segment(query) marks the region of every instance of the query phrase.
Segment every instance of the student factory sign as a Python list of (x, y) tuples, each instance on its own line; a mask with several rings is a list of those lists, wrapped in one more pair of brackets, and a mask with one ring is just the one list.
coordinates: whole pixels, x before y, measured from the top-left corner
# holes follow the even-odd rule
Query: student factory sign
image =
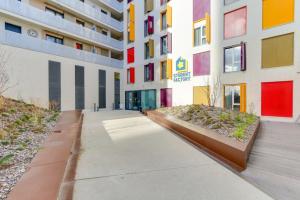
[(178, 73), (174, 74), (173, 75), (173, 81), (176, 82), (181, 82), (190, 81), (191, 77), (191, 72), (188, 71), (188, 61), (185, 59), (181, 57), (177, 59), (176, 64), (176, 72)]

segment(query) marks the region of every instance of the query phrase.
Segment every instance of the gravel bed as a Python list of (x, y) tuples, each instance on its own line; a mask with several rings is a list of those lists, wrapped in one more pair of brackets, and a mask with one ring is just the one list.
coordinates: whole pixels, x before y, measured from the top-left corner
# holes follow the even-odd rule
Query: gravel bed
[[(49, 123), (47, 126), (47, 132), (39, 134), (30, 132), (25, 132), (18, 137), (14, 145), (5, 145), (0, 144), (0, 157), (4, 155), (13, 154), (14, 156), (12, 160), (12, 165), (6, 169), (0, 169), (0, 200), (5, 200), (8, 194), (13, 188), (25, 172), (28, 166), (40, 148), (44, 141), (50, 133), (52, 128), (56, 123)], [(28, 144), (26, 147), (20, 148), (20, 143)]]
[(13, 156), (5, 163), (0, 164), (0, 200), (5, 200), (10, 192), (17, 183), (18, 181), (26, 171), (30, 163), (36, 154), (40, 149), (44, 141), (51, 132), (52, 128), (55, 126), (58, 113), (33, 106), (34, 105), (27, 104), (21, 101), (16, 101), (11, 99), (7, 99), (0, 96), (0, 148), (0, 159), (5, 158), (6, 155)]

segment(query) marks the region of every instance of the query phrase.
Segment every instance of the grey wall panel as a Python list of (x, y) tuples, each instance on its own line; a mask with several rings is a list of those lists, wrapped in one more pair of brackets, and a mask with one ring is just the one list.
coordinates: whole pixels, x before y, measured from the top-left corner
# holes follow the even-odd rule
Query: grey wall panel
[(75, 109), (81, 110), (85, 109), (85, 84), (84, 71), (84, 67), (80, 66), (75, 66)]
[(106, 108), (106, 71), (102, 70), (99, 70), (99, 108)]
[(49, 87), (49, 107), (50, 109), (61, 110), (61, 64), (58, 62), (53, 61), (49, 61), (48, 66)]

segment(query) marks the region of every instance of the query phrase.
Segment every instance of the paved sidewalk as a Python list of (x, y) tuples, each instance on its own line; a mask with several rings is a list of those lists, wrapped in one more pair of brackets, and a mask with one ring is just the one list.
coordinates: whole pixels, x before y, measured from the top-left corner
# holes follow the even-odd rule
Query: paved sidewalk
[(113, 112), (85, 113), (82, 135), (82, 152), (79, 158), (74, 191), (74, 200), (174, 200), (269, 200), (271, 198), (241, 178), (207, 156), (166, 129), (158, 125), (136, 112), (124, 111), (117, 111)]
[(243, 177), (250, 182), (253, 183), (276, 199), (279, 200), (296, 200), (300, 199), (300, 124), (273, 122), (262, 122), (260, 132), (257, 138), (250, 156), (247, 170), (242, 173)]

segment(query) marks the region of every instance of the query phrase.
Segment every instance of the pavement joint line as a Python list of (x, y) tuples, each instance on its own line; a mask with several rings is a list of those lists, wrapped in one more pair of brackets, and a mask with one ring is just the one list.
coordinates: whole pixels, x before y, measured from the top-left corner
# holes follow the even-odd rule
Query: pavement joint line
[(99, 176), (85, 178), (75, 179), (75, 182), (80, 181), (90, 180), (99, 179), (114, 177), (123, 176), (133, 175), (142, 174), (153, 173), (158, 172), (169, 171), (182, 169), (191, 168), (201, 167), (208, 166), (212, 165), (210, 166), (216, 165), (216, 163), (205, 163), (207, 164), (192, 165), (179, 167), (169, 168), (165, 168), (153, 170), (138, 171), (134, 172), (130, 172), (118, 174), (109, 175)]

